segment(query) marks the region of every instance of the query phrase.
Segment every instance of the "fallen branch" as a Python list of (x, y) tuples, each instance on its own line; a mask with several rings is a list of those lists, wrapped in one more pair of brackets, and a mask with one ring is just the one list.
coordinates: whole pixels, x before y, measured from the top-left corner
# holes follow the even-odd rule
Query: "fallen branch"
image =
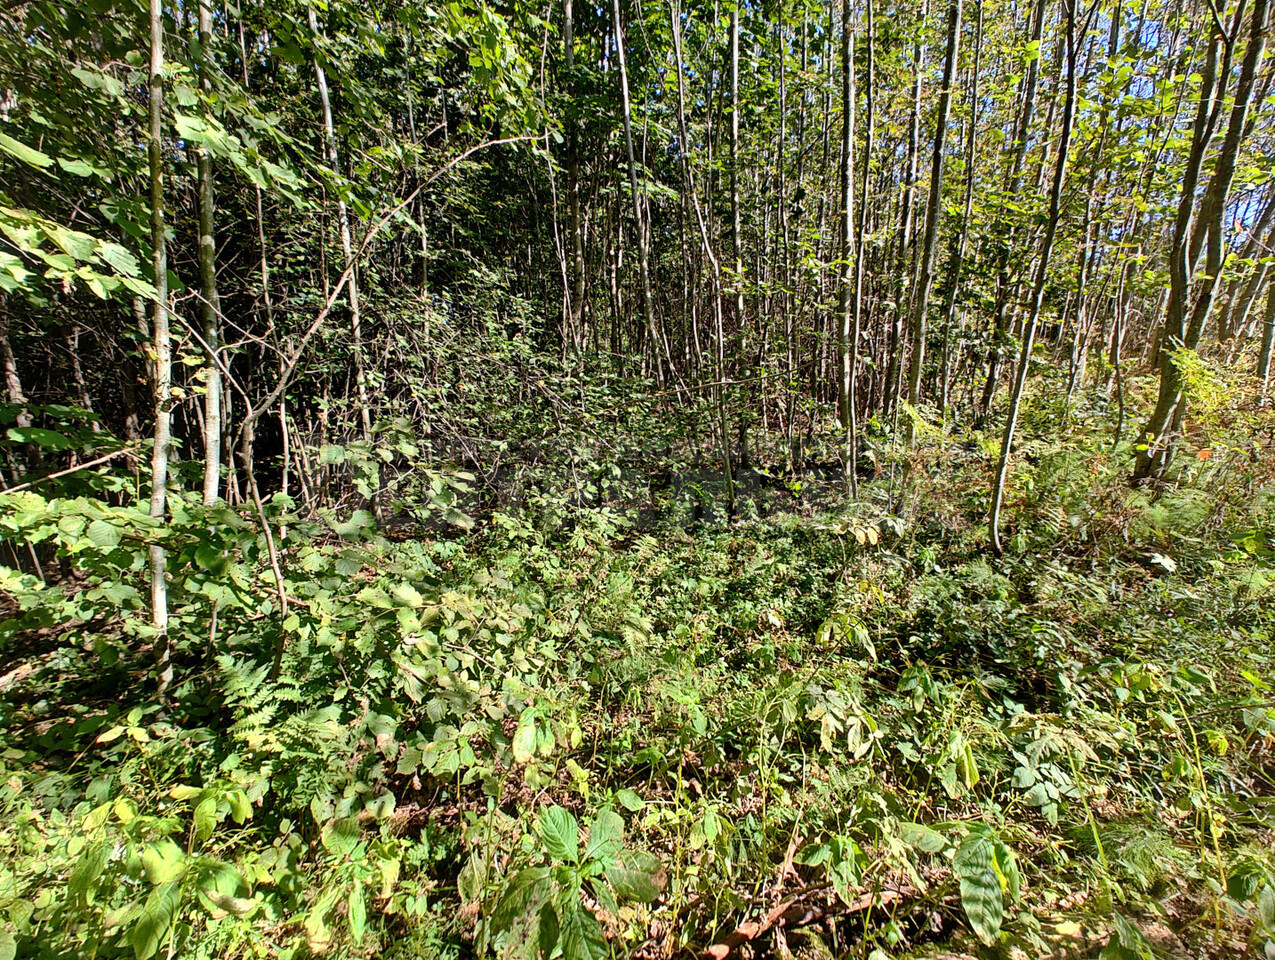
[(903, 894), (895, 890), (886, 890), (866, 895), (841, 909), (831, 909), (825, 906), (804, 904), (798, 901), (808, 890), (795, 897), (791, 897), (773, 908), (762, 921), (747, 921), (720, 941), (706, 948), (701, 955), (712, 960), (725, 960), (742, 945), (755, 940), (773, 928), (796, 928), (815, 923), (827, 918), (858, 913), (873, 907), (889, 905), (903, 899)]

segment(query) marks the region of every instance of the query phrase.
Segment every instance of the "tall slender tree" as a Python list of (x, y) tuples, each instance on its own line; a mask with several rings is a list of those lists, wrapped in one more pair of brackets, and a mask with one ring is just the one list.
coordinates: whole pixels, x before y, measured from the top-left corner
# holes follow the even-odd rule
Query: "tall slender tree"
[(921, 252), (921, 261), (914, 287), (910, 325), (912, 348), (908, 385), (908, 402), (913, 409), (909, 414), (907, 431), (909, 446), (915, 440), (916, 409), (920, 401), (920, 391), (926, 348), (929, 302), (935, 275), (945, 162), (945, 147), (952, 92), (955, 83), (961, 26), (962, 0), (949, 0), (946, 49), (942, 80), (937, 109), (924, 237)]
[[(1235, 171), (1257, 73), (1263, 58), (1268, 30), (1269, 0), (1255, 0), (1251, 9), (1249, 36), (1236, 85), (1227, 131), (1216, 158), (1214, 170), (1202, 197), (1195, 194), (1212, 134), (1213, 121), (1226, 89), (1227, 71), (1216, 68), (1220, 47), (1229, 50), (1232, 44), (1216, 22), (1202, 80), (1201, 97), (1174, 227), (1168, 308), (1160, 334), (1160, 343), (1156, 364), (1161, 378), (1157, 402), (1144, 431), (1134, 467), (1134, 479), (1141, 480), (1162, 476), (1172, 462), (1175, 448), (1174, 435), (1185, 413), (1185, 381), (1178, 350), (1195, 351), (1208, 319), (1221, 279), (1224, 256), (1223, 218)], [(1202, 277), (1197, 286), (1196, 267), (1201, 250), (1207, 253)]]
[(665, 372), (672, 373), (672, 361), (668, 353), (667, 344), (656, 322), (650, 275), (648, 241), (649, 232), (646, 226), (637, 170), (637, 163), (634, 142), (631, 104), (624, 31), (619, 0), (612, 0), (613, 23), (622, 97), (623, 123), (628, 162), (627, 167), (637, 242), (643, 313), (654, 368), (658, 378), (663, 379)]
[(993, 490), (989, 528), (991, 548), (998, 557), (1003, 553), (1000, 526), (1001, 511), (1023, 392), (1030, 372), (1031, 359), (1049, 277), (1050, 263), (1061, 217), (1062, 197), (1066, 176), (1074, 125), (1077, 90), (1077, 0), (1062, 0), (1065, 28), (1066, 87), (1060, 135), (1051, 187), (1049, 193), (1049, 206), (1044, 234), (1038, 258), (1028, 315), (1023, 328), (1021, 349), (1004, 432)]
[(841, 162), (839, 174), (841, 223), (841, 236), (838, 265), (838, 407), (843, 436), (843, 466), (848, 492), (856, 488), (855, 414), (852, 375), (853, 364), (854, 312), (852, 285), (855, 274), (853, 259), (856, 248), (854, 233), (854, 144), (855, 122), (854, 33), (851, 23), (850, 0), (841, 0), (841, 91), (842, 109)]
[[(161, 519), (166, 516), (168, 473), (171, 439), (171, 341), (168, 298), (164, 176), (163, 119), (165, 91), (164, 18), (162, 0), (149, 0), (150, 53), (148, 150), (151, 214), (151, 237), (155, 293), (151, 314), (154, 421), (149, 512), (151, 517)], [(151, 543), (149, 551), (152, 625), (155, 635), (159, 697), (165, 697), (173, 677), (168, 631), (169, 617), (165, 549), (158, 543)]]
[[(204, 348), (206, 352), (203, 437), (204, 453), (203, 501), (207, 506), (216, 503), (219, 497), (222, 436), (222, 406), (223, 383), (218, 351), (220, 344), (220, 301), (217, 288), (214, 179), (212, 157), (206, 145), (201, 144), (197, 149), (199, 252), (199, 265)], [(197, 48), (196, 60), (201, 88), (205, 98), (211, 98), (212, 86), (208, 56), (212, 40), (212, 10), (208, 0), (200, 0), (198, 9)]]
[[(372, 423), (363, 346), (361, 301), (359, 290), (358, 267), (354, 253), (348, 205), (339, 190), (337, 196), (337, 212), (338, 228), (343, 257), (343, 267), (350, 273), (346, 287), (351, 318), (352, 349), (357, 410), (364, 440), (370, 443), (372, 434)], [(334, 125), (327, 75), (316, 49), (314, 65), (322, 115), (326, 159), (333, 173), (340, 176), (340, 157)], [(317, 40), (321, 36), (314, 7), (307, 5), (309, 27)]]

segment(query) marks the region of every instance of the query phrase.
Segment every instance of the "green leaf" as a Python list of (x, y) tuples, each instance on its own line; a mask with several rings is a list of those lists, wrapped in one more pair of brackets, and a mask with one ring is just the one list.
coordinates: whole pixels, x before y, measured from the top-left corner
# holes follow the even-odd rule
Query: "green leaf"
[(122, 275), (130, 278), (137, 277), (140, 271), (140, 266), (136, 257), (124, 247), (112, 242), (102, 242), (98, 244), (97, 252), (100, 258)]
[(223, 551), (208, 544), (200, 544), (195, 550), (195, 561), (200, 568), (216, 576), (223, 575), (231, 560)]
[(583, 907), (578, 898), (574, 898), (565, 906), (560, 935), (563, 960), (602, 960), (608, 955), (603, 930), (595, 917)]
[(59, 451), (71, 448), (73, 444), (71, 440), (61, 433), (40, 428), (30, 427), (23, 428), (9, 428), (6, 435), (15, 443), (33, 444), (54, 451)]
[(184, 856), (180, 847), (170, 839), (166, 838), (147, 846), (141, 857), (147, 878), (153, 884), (160, 884), (178, 880), (185, 872)]
[(999, 837), (994, 837), (993, 842), (993, 867), (997, 874), (1000, 881), (1002, 890), (1008, 897), (1011, 903), (1017, 901), (1020, 892), (1021, 878), (1013, 852), (1008, 847)]
[(634, 791), (626, 788), (618, 791), (615, 796), (616, 801), (626, 809), (632, 812), (637, 812), (641, 810), (645, 807), (645, 801)]
[(831, 854), (831, 847), (825, 843), (807, 844), (798, 851), (794, 858), (795, 862), (808, 866), (817, 866), (829, 859)]
[(1003, 917), (1003, 899), (1001, 882), (993, 866), (993, 843), (989, 833), (973, 832), (963, 840), (958, 848), (953, 862), (954, 870), (959, 878), (962, 907), (976, 935), (987, 945), (997, 942)]
[(92, 904), (96, 892), (97, 882), (104, 870), (109, 858), (110, 848), (105, 842), (98, 842), (87, 848), (81, 855), (70, 875), (67, 884), (68, 893), (77, 900), (86, 904)]
[(541, 907), (539, 917), (538, 943), (541, 958), (550, 957), (559, 940), (560, 930), (558, 916), (552, 904), (547, 902)]
[(365, 805), (365, 812), (379, 822), (389, 818), (393, 813), (396, 807), (396, 797), (391, 793), (385, 793), (368, 801)]
[(375, 518), (370, 512), (363, 510), (356, 510), (351, 516), (349, 521), (332, 525), (334, 530), (339, 536), (348, 539), (354, 539), (359, 537), (370, 528), (374, 531), (376, 523)]
[(199, 841), (206, 841), (214, 832), (217, 822), (217, 800), (210, 796), (204, 798), (196, 807), (194, 813), (194, 829), (196, 837)]
[(931, 828), (920, 823), (908, 822), (899, 823), (899, 832), (902, 839), (915, 849), (925, 853), (935, 854), (940, 852), (947, 846), (947, 841), (944, 836)]
[(589, 838), (584, 855), (584, 861), (598, 860), (605, 862), (611, 861), (623, 846), (624, 821), (615, 811), (608, 808), (600, 811), (590, 827)]
[(6, 930), (0, 928), (0, 960), (13, 960), (16, 956), (16, 940), (13, 934)]
[(366, 928), (366, 905), (364, 895), (361, 886), (357, 886), (349, 893), (348, 906), (348, 916), (351, 935), (356, 943), (362, 943)]
[(261, 902), (254, 898), (239, 897), (228, 895), (212, 889), (201, 888), (200, 892), (214, 907), (223, 912), (240, 918), (250, 917), (261, 906)]
[(1269, 934), (1275, 935), (1275, 885), (1268, 884), (1260, 892), (1256, 901), (1258, 918), (1264, 929)]
[(358, 844), (361, 834), (357, 817), (348, 817), (323, 826), (321, 833), (321, 843), (327, 851), (337, 856), (349, 856)]
[(0, 149), (24, 162), (37, 167), (45, 168), (53, 164), (52, 158), (37, 150), (19, 142), (6, 134), (0, 133)]
[(128, 936), (129, 941), (135, 951), (137, 960), (147, 960), (157, 952), (170, 926), (178, 904), (181, 886), (179, 882), (168, 882), (153, 889)]
[(86, 535), (93, 544), (104, 550), (111, 550), (119, 544), (121, 539), (121, 531), (117, 526), (103, 519), (91, 521), (86, 530)]
[(546, 867), (535, 867), (522, 870), (511, 879), (491, 917), (494, 929), (498, 931), (508, 929), (517, 918), (525, 914), (548, 895), (552, 889), (552, 883), (549, 879), (551, 870)]
[(252, 817), (252, 806), (244, 790), (237, 789), (231, 792), (228, 797), (231, 809), (231, 815), (237, 824), (242, 824)]
[(578, 841), (579, 826), (576, 818), (567, 810), (559, 806), (553, 806), (543, 814), (539, 823), (539, 832), (547, 851), (553, 858), (577, 864), (579, 858)]
[(536, 714), (532, 708), (524, 711), (520, 717), (511, 745), (515, 761), (520, 764), (528, 764), (534, 756), (536, 745)]
[(1113, 914), (1114, 931), (1109, 941), (1100, 954), (1100, 960), (1154, 960), (1155, 954), (1150, 942), (1140, 930), (1121, 915)]
[(414, 609), (422, 607), (425, 603), (425, 599), (415, 587), (407, 583), (403, 583), (393, 588), (392, 593), (394, 597), (402, 603)]
[(606, 869), (605, 875), (620, 899), (649, 903), (658, 898), (666, 883), (666, 872), (657, 857), (644, 851), (622, 853), (617, 863)]

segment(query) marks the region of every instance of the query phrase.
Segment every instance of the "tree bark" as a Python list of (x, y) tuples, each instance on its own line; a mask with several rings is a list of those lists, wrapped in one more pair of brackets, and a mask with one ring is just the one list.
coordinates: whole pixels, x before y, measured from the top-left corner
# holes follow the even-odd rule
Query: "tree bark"
[(842, 82), (841, 93), (843, 112), (840, 171), (841, 241), (839, 253), (838, 302), (838, 407), (844, 442), (843, 469), (848, 491), (854, 493), (857, 488), (855, 438), (855, 406), (852, 386), (853, 356), (856, 331), (853, 327), (852, 262), (855, 246), (853, 233), (854, 213), (854, 161), (853, 154), (855, 119), (854, 34), (850, 24), (850, 0), (842, 0), (841, 49)]
[(938, 103), (924, 238), (921, 254), (921, 263), (912, 300), (911, 332), (912, 350), (908, 387), (908, 401), (912, 409), (908, 415), (907, 437), (909, 447), (914, 443), (916, 421), (928, 329), (927, 315), (936, 269), (935, 261), (940, 217), (945, 158), (944, 154), (952, 90), (955, 80), (961, 26), (962, 0), (951, 0), (948, 13), (947, 40), (943, 78)]
[(621, 17), (620, 0), (613, 0), (612, 5), (617, 56), (620, 70), (624, 126), (633, 213), (636, 227), (643, 313), (647, 332), (653, 353), (653, 364), (659, 380), (663, 380), (666, 367), (661, 363), (661, 348), (668, 373), (672, 374), (672, 362), (667, 349), (667, 345), (656, 324), (650, 276), (647, 237), (638, 182), (636, 158), (632, 127), (632, 116), (624, 36)]
[[(578, 121), (573, 112), (574, 107), (568, 107), (565, 118), (567, 133), (568, 228), (571, 246), (570, 269), (570, 291), (568, 319), (569, 335), (576, 349), (582, 350), (587, 341), (584, 316), (586, 292), (586, 271), (583, 227), (580, 202), (579, 143)], [(564, 60), (568, 90), (574, 100), (576, 86), (574, 76), (574, 25), (572, 0), (564, 0), (563, 33)]]
[(992, 497), (990, 521), (990, 542), (993, 552), (999, 557), (1003, 551), (1000, 533), (1000, 515), (1020, 404), (1030, 367), (1031, 356), (1048, 280), (1049, 264), (1060, 220), (1062, 195), (1074, 122), (1076, 94), (1076, 0), (1062, 0), (1066, 22), (1066, 51), (1067, 75), (1061, 134), (1049, 198), (1049, 213), (1039, 258), (1029, 311), (1022, 335), (1022, 346), (1014, 385), (1011, 397)]
[[(338, 226), (345, 267), (350, 273), (347, 285), (348, 302), (351, 313), (351, 326), (357, 407), (364, 440), (370, 444), (372, 435), (370, 410), (361, 327), (361, 309), (358, 281), (358, 272), (353, 249), (349, 213), (344, 199), (338, 194), (337, 202)], [(325, 147), (328, 162), (335, 176), (340, 174), (340, 162), (326, 74), (316, 53), (314, 65), (323, 118)], [(319, 29), (314, 8), (310, 5), (307, 10), (310, 29), (318, 38)], [(375, 507), (376, 501), (375, 494), (372, 501)]]
[[(197, 150), (198, 187), (199, 267), (202, 302), (203, 336), (206, 352), (203, 438), (205, 458), (203, 484), (203, 501), (205, 505), (215, 504), (219, 498), (222, 436), (222, 375), (217, 354), (220, 343), (220, 305), (216, 277), (215, 201), (212, 159), (206, 147), (201, 145)], [(207, 0), (200, 0), (198, 12), (198, 52), (197, 61), (200, 84), (205, 96), (211, 95), (212, 87), (207, 59), (212, 37), (212, 12)]]
[[(154, 427), (149, 516), (161, 519), (166, 515), (166, 497), (171, 438), (171, 341), (168, 308), (167, 261), (165, 230), (163, 146), (164, 70), (164, 32), (162, 0), (149, 0), (150, 56), (149, 89), (150, 96), (148, 149), (154, 282), (156, 290), (151, 317), (153, 360)], [(165, 549), (153, 543), (149, 548), (152, 620), (158, 677), (157, 693), (161, 700), (166, 698), (173, 676), (168, 628), (168, 605)]]
[[(1256, 73), (1264, 54), (1269, 0), (1256, 0), (1251, 13), (1249, 41), (1241, 66), (1228, 127), (1210, 182), (1199, 204), (1197, 225), (1196, 189), (1212, 132), (1211, 101), (1223, 94), (1226, 76), (1216, 69), (1222, 38), (1215, 33), (1211, 42), (1202, 83), (1201, 98), (1174, 228), (1168, 309), (1161, 329), (1157, 365), (1161, 377), (1157, 404), (1143, 432), (1144, 442), (1137, 454), (1133, 475), (1135, 481), (1162, 477), (1171, 464), (1175, 449), (1173, 434), (1184, 416), (1184, 378), (1175, 356), (1178, 349), (1195, 350), (1219, 287), (1223, 256), (1222, 219), (1239, 152)], [(1203, 232), (1210, 234), (1206, 255), (1205, 274), (1193, 307), (1190, 303), (1197, 257), (1204, 245)]]

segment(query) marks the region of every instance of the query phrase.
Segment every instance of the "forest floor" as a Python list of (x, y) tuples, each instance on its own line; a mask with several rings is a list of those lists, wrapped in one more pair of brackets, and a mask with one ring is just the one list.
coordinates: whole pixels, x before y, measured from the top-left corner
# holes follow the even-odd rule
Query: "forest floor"
[(272, 505), (288, 607), (284, 617), (260, 528), (224, 507), (175, 522), (174, 684), (163, 702), (154, 695), (154, 640), (143, 615), (144, 517), (29, 495), (5, 522), (60, 551), (47, 582), (9, 571), (1, 683), (0, 957), (336, 957), (765, 957), (1229, 957), (1275, 950), (1275, 651), (1275, 467), (1239, 442), (1184, 456), (1173, 484), (1132, 488), (1101, 430), (1065, 437), (1027, 434), (1011, 490), (1005, 556), (987, 550), (988, 438), (926, 442), (904, 491), (884, 472), (839, 510), (801, 508), (800, 488), (776, 491), (767, 510), (727, 520), (711, 496), (696, 514), (672, 491), (647, 493), (667, 517), (653, 527), (617, 509), (559, 504), (557, 515), (492, 511), (451, 536), (384, 535), (368, 522), (325, 524)]

